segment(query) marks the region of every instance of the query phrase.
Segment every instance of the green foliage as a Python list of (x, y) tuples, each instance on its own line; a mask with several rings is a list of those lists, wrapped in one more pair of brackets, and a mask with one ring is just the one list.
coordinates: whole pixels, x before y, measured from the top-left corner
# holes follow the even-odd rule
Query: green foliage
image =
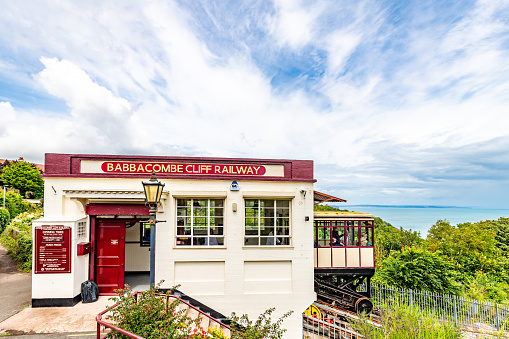
[[(25, 212), (32, 213), (38, 213), (42, 211), (42, 207), (36, 205), (24, 200), (22, 196), (16, 192), (12, 191), (7, 191), (5, 198), (5, 206), (9, 213), (11, 220), (20, 214)], [(2, 205), (3, 203), (3, 194), (2, 196)]]
[(40, 176), (40, 170), (30, 163), (23, 161), (12, 162), (9, 166), (4, 167), (2, 172), (0, 175), (0, 179), (11, 187), (19, 190), (24, 197), (27, 192), (31, 192), (35, 195), (42, 195), (44, 184), (43, 180)]
[(11, 221), (11, 222), (0, 236), (0, 244), (7, 249), (9, 254), (17, 261), (21, 270), (28, 272), (30, 272), (32, 268), (32, 221), (41, 217), (43, 212), (30, 213), (26, 212), (21, 214)]
[(9, 211), (5, 208), (0, 207), (0, 234), (2, 233), (8, 224), (10, 220), (10, 215)]
[(433, 292), (440, 292), (454, 294), (459, 289), (455, 282), (457, 277), (456, 267), (439, 252), (430, 252), (430, 250), (411, 247), (406, 247), (400, 252), (394, 252), (383, 262), (374, 279), (375, 282), (380, 282), (387, 285), (402, 288), (408, 288), (416, 290), (425, 290)]
[(458, 264), (462, 271), (468, 275), (474, 275), (477, 271), (494, 272), (501, 269), (501, 263), (499, 259), (500, 251), (496, 246), (495, 236), (496, 232), (485, 223), (481, 222), (475, 223), (465, 223), (455, 226), (451, 226), (449, 222), (444, 220), (440, 220), (433, 225), (429, 231), (427, 240), (428, 246), (432, 251), (438, 250)]
[(424, 239), (420, 238), (420, 233), (415, 231), (410, 230), (398, 229), (392, 226), (391, 224), (384, 221), (380, 217), (375, 217), (375, 238), (376, 260), (381, 263), (384, 259), (390, 255), (391, 251), (400, 251), (406, 247), (419, 247), (424, 243)]
[(509, 254), (509, 218), (502, 217), (497, 220), (489, 220), (480, 222), (485, 228), (494, 232), (495, 234), (495, 247), (502, 251), (507, 257)]
[(249, 320), (248, 316), (245, 314), (239, 317), (234, 313), (229, 317), (232, 326), (235, 330), (231, 335), (231, 339), (281, 339), (286, 329), (281, 329), (282, 322), (294, 312), (291, 310), (274, 322), (272, 321), (271, 316), (275, 309), (274, 308), (270, 308), (260, 315), (256, 321)]
[(358, 321), (351, 321), (352, 328), (364, 338), (377, 339), (434, 339), (438, 338), (445, 339), (457, 339), (461, 338), (461, 330), (455, 327), (452, 323), (442, 322), (437, 322), (433, 314), (429, 314), (416, 308), (402, 305), (392, 305), (390, 310), (386, 308), (382, 311), (382, 327), (375, 326), (371, 319), (365, 315), (360, 315)]
[[(189, 334), (193, 326), (197, 326), (199, 320), (194, 320), (188, 317), (185, 313), (185, 309), (178, 310), (179, 300), (177, 299), (168, 303), (166, 297), (158, 294), (158, 289), (163, 280), (157, 286), (153, 286), (147, 291), (142, 292), (135, 296), (131, 288), (127, 284), (124, 289), (116, 290), (118, 296), (109, 299), (120, 304), (111, 310), (112, 314), (108, 317), (113, 321), (115, 325), (123, 329), (148, 339), (153, 338), (163, 338), (180, 339), (189, 338)], [(114, 332), (108, 334), (107, 338), (127, 338), (127, 336)], [(197, 336), (191, 336), (195, 338), (200, 338)], [(165, 294), (169, 295), (170, 291)]]
[(343, 210), (326, 204), (322, 205), (323, 204), (317, 204), (319, 205), (314, 205), (314, 211), (337, 211), (348, 212), (348, 210)]
[(493, 275), (488, 275), (478, 271), (475, 276), (467, 277), (466, 286), (464, 295), (477, 300), (487, 300), (502, 304), (509, 305), (509, 283), (504, 279), (497, 279), (497, 277)]

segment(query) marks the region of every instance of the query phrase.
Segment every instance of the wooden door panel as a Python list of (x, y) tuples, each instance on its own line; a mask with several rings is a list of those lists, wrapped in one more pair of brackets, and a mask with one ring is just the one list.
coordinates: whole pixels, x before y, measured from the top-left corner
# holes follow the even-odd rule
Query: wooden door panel
[(116, 221), (106, 221), (102, 220), (97, 222), (96, 239), (96, 282), (99, 288), (100, 293), (114, 293), (115, 289), (123, 288), (124, 284), (125, 243), (125, 223)]

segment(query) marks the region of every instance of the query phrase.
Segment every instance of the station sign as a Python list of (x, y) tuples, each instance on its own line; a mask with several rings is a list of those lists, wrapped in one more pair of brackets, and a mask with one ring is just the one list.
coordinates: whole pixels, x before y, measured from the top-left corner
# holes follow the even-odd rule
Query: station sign
[(160, 162), (124, 161), (107, 161), (85, 160), (81, 162), (81, 173), (125, 174), (150, 174), (154, 171), (157, 174), (162, 174), (178, 176), (197, 176), (222, 177), (226, 176), (241, 177), (284, 177), (284, 164), (236, 164), (218, 163)]
[(34, 274), (71, 273), (71, 227), (59, 225), (45, 225), (35, 227), (34, 266)]

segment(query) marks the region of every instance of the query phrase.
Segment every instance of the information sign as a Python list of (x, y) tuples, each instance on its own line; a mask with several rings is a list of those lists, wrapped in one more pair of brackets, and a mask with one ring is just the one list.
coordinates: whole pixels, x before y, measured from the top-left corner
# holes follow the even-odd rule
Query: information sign
[(59, 225), (44, 225), (42, 226), (35, 227), (35, 244), (34, 248), (35, 252), (34, 259), (34, 274), (70, 273), (71, 273), (71, 227)]

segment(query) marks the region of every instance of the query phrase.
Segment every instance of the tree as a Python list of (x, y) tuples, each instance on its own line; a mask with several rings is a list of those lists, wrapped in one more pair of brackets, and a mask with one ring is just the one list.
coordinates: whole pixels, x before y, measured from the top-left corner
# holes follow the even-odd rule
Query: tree
[(380, 269), (377, 273), (377, 280), (388, 285), (401, 288), (408, 288), (416, 290), (425, 290), (433, 292), (449, 293), (454, 294), (458, 289), (458, 285), (456, 282), (457, 274), (455, 265), (451, 262), (439, 252), (431, 252), (426, 249), (408, 247), (399, 252), (392, 252), (390, 256), (383, 262)]
[(23, 161), (18, 161), (11, 164), (3, 169), (0, 179), (11, 187), (19, 190), (22, 196), (25, 196), (27, 192), (31, 192), (37, 196), (41, 196), (43, 192), (44, 183), (42, 178), (40, 176), (40, 170), (30, 163)]

